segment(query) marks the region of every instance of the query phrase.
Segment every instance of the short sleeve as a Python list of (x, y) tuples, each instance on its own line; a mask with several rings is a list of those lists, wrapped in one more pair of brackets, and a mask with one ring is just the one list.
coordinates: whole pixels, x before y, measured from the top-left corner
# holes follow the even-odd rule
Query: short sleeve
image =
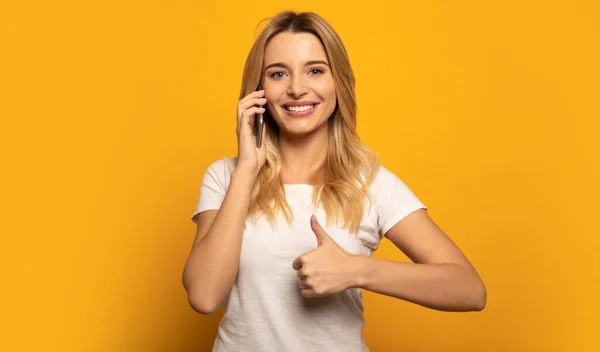
[(224, 157), (214, 162), (206, 169), (201, 182), (199, 195), (196, 207), (191, 217), (192, 221), (197, 224), (194, 216), (199, 213), (208, 210), (219, 210), (224, 199), (228, 185), (229, 178), (228, 175), (227, 159)]
[(425, 205), (420, 200), (398, 176), (386, 168), (381, 166), (375, 182), (376, 186), (376, 191), (378, 218), (378, 229), (381, 234), (385, 236), (388, 231), (396, 224), (412, 212), (422, 208), (427, 209)]

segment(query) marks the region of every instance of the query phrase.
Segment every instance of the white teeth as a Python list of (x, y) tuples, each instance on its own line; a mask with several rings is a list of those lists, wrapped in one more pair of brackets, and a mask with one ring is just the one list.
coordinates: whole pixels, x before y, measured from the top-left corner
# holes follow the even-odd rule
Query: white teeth
[(301, 112), (309, 110), (314, 108), (314, 105), (308, 105), (306, 106), (287, 106), (287, 110), (290, 111), (294, 111)]

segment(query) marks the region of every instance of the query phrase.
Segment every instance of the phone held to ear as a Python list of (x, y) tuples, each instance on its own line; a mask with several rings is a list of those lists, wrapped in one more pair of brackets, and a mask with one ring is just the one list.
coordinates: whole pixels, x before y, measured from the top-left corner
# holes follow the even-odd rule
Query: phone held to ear
[[(264, 117), (262, 113), (260, 114), (255, 114), (254, 127), (254, 133), (256, 137), (256, 148), (260, 148), (262, 144), (262, 140), (264, 121)], [(259, 83), (257, 87), (256, 91), (262, 90), (262, 87), (260, 83)]]

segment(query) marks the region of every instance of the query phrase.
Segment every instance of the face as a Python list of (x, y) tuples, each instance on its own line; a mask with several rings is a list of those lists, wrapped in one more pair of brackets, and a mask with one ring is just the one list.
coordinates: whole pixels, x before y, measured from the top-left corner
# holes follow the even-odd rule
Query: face
[(326, 53), (318, 37), (310, 33), (302, 33), (282, 32), (271, 38), (265, 49), (263, 82), (268, 109), (280, 128), (280, 134), (298, 135), (307, 134), (326, 127), (326, 122), (333, 112), (336, 105), (335, 85)]

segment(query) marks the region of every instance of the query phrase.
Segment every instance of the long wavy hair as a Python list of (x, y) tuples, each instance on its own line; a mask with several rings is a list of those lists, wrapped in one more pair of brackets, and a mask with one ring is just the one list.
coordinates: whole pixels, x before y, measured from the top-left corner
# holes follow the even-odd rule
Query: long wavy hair
[[(318, 37), (323, 45), (328, 58), (335, 85), (337, 103), (334, 111), (328, 120), (328, 149), (326, 158), (312, 177), (313, 190), (312, 198), (315, 209), (321, 204), (327, 216), (327, 226), (338, 223), (353, 233), (357, 234), (365, 209), (365, 200), (372, 204), (372, 198), (368, 190), (379, 170), (379, 161), (375, 152), (360, 142), (356, 129), (357, 106), (355, 92), (355, 79), (346, 50), (339, 36), (323, 18), (312, 12), (303, 12), (283, 11), (270, 18), (268, 22), (255, 41), (247, 57), (243, 73), (240, 99), (254, 91), (261, 80), (263, 73), (265, 47), (271, 38), (282, 32), (308, 32)], [(266, 127), (266, 137), (264, 141), (266, 149), (266, 162), (260, 171), (252, 192), (249, 213), (254, 220), (261, 215), (266, 216), (272, 225), (278, 212), (282, 212), (287, 222), (291, 224), (293, 215), (285, 197), (285, 188), (281, 177), (282, 163), (279, 151), (279, 127), (267, 110), (264, 115)]]

